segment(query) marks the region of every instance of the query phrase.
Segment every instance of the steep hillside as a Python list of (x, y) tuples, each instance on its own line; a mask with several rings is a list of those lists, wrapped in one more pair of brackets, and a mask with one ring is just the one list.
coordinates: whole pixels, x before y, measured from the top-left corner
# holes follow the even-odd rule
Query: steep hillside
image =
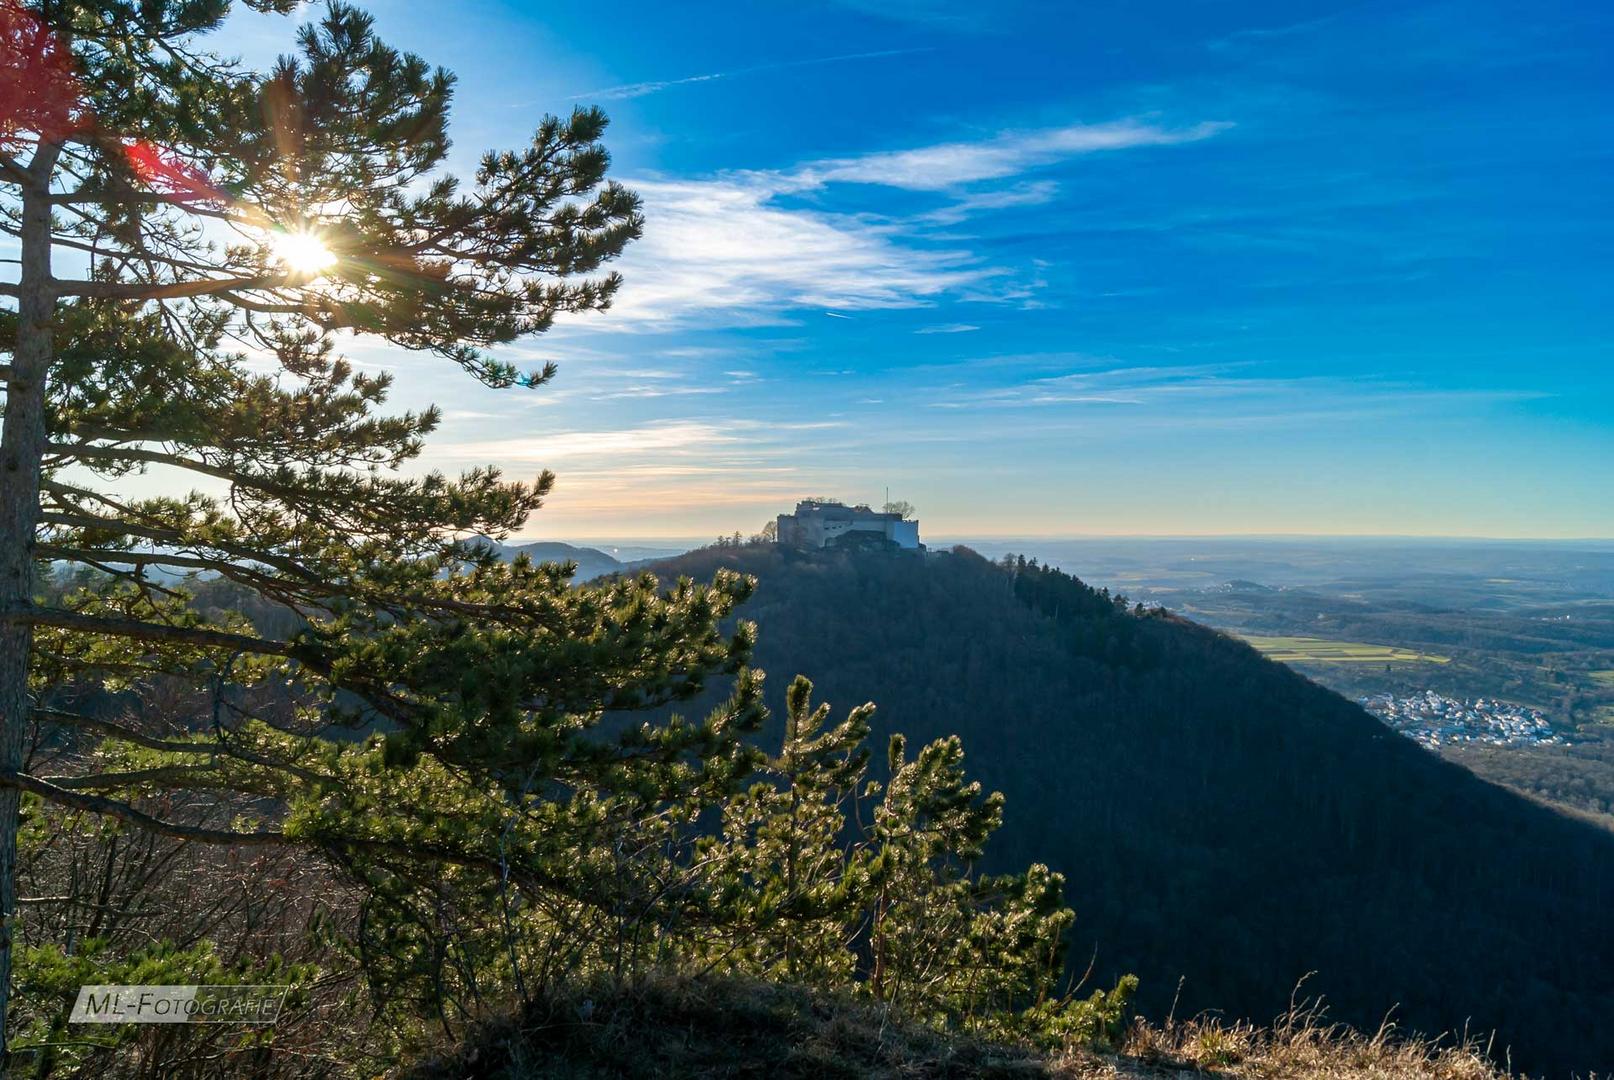
[(1392, 1007), (1400, 1024), (1428, 1032), (1496, 1029), (1498, 1053), (1529, 1069), (1559, 1074), (1614, 1066), (1614, 836), (1513, 795), (1387, 731), (1358, 707), (1230, 639), (1179, 618), (1132, 614), (1062, 574), (1028, 570), (1017, 575), (971, 554), (824, 556), (752, 547), (698, 551), (661, 565), (661, 572), (707, 577), (721, 564), (754, 573), (761, 586), (743, 614), (761, 624), (758, 656), (777, 695), (793, 672), (807, 673), (838, 708), (871, 699), (879, 703), (876, 736), (903, 730), (914, 740), (961, 734), (975, 775), (1008, 796), (1007, 822), (990, 849), (994, 869), (1042, 860), (1065, 872), (1078, 918), (1072, 961), (1103, 981), (1127, 969), (1142, 975), (1144, 1012), (1185, 1016), (1209, 1008), (1262, 1021), (1283, 1012), (1299, 979), (1329, 1002), (1333, 1016), (1373, 1031)]

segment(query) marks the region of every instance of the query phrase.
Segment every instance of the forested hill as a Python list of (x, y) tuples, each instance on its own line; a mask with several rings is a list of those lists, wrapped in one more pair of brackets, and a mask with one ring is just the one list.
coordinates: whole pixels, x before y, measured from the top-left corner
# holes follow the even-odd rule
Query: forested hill
[(595, 548), (581, 547), (559, 542), (534, 542), (518, 545), (505, 545), (487, 541), (507, 559), (514, 559), (517, 555), (526, 554), (533, 562), (571, 562), (577, 565), (576, 581), (585, 582), (604, 575), (628, 569), (627, 565), (612, 556)]
[(1429, 1032), (1497, 1029), (1498, 1056), (1511, 1047), (1513, 1064), (1553, 1074), (1614, 1067), (1614, 835), (1510, 794), (1392, 734), (1359, 708), (1231, 639), (1172, 615), (1134, 614), (1065, 574), (1033, 568), (1008, 569), (965, 551), (927, 556), (810, 554), (753, 546), (697, 551), (657, 566), (658, 572), (708, 578), (720, 564), (753, 573), (761, 584), (742, 614), (761, 626), (756, 662), (770, 673), (770, 705), (795, 672), (807, 673), (837, 709), (874, 699), (877, 739), (897, 730), (921, 741), (956, 732), (963, 737), (972, 774), (1008, 797), (1006, 823), (989, 850), (993, 870), (1041, 860), (1066, 873), (1078, 921), (1071, 957), (1080, 969), (1095, 952), (1098, 984), (1125, 970), (1143, 976), (1143, 1009), (1164, 1015), (1181, 987), (1178, 1017), (1209, 1009), (1265, 1021), (1282, 1011), (1304, 975), (1304, 995), (1325, 995), (1332, 1018), (1374, 1029), (1393, 1007), (1399, 1024)]

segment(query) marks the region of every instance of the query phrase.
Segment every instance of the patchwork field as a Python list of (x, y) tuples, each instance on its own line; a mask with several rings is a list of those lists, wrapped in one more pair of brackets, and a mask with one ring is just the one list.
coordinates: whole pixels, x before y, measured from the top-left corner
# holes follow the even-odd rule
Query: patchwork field
[(1614, 669), (1600, 670), (1591, 672), (1590, 675), (1594, 682), (1603, 687), (1614, 688)]
[(1391, 646), (1308, 637), (1282, 636), (1239, 635), (1247, 642), (1271, 659), (1288, 663), (1398, 663), (1419, 662), (1443, 664), (1449, 662), (1449, 657)]

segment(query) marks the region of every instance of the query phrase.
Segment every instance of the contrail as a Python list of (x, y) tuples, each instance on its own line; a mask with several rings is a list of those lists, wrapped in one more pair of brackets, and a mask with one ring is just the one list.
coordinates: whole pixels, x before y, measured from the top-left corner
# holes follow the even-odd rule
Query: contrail
[(676, 86), (720, 80), (764, 72), (841, 62), (889, 57), (932, 51), (928, 48), (909, 48), (836, 55), (752, 66), (725, 72), (702, 74), (668, 80), (650, 81), (614, 86), (575, 95), (570, 99), (621, 100), (649, 95)]

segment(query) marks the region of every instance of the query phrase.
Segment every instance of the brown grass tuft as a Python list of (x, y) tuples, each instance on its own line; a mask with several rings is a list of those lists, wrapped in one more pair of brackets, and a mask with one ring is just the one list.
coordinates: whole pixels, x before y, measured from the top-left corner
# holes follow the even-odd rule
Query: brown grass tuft
[(663, 975), (616, 987), (598, 983), (550, 995), (517, 1015), (487, 1024), (464, 1043), (401, 1074), (409, 1080), (537, 1080), (541, 1078), (665, 1077), (876, 1078), (907, 1080), (1047, 1077), (1053, 1080), (1187, 1080), (1192, 1077), (1254, 1080), (1525, 1080), (1492, 1064), (1479, 1041), (1418, 1039), (1401, 1035), (1389, 1023), (1371, 1035), (1325, 1021), (1321, 1008), (1299, 1006), (1269, 1028), (1205, 1017), (1160, 1025), (1136, 1021), (1116, 1055), (1080, 1050), (1049, 1054), (1024, 1045), (998, 1043), (898, 1022), (871, 1004), (742, 979), (694, 979)]
[(1119, 1056), (1107, 1059), (1083, 1054), (1067, 1055), (1061, 1062), (1076, 1078), (1116, 1077), (1127, 1080), (1188, 1075), (1207, 1075), (1237, 1080), (1498, 1080), (1515, 1075), (1493, 1065), (1479, 1041), (1432, 1040), (1403, 1036), (1388, 1024), (1371, 1035), (1324, 1021), (1319, 1012), (1295, 1011), (1269, 1028), (1208, 1018), (1159, 1026), (1136, 1022)]

